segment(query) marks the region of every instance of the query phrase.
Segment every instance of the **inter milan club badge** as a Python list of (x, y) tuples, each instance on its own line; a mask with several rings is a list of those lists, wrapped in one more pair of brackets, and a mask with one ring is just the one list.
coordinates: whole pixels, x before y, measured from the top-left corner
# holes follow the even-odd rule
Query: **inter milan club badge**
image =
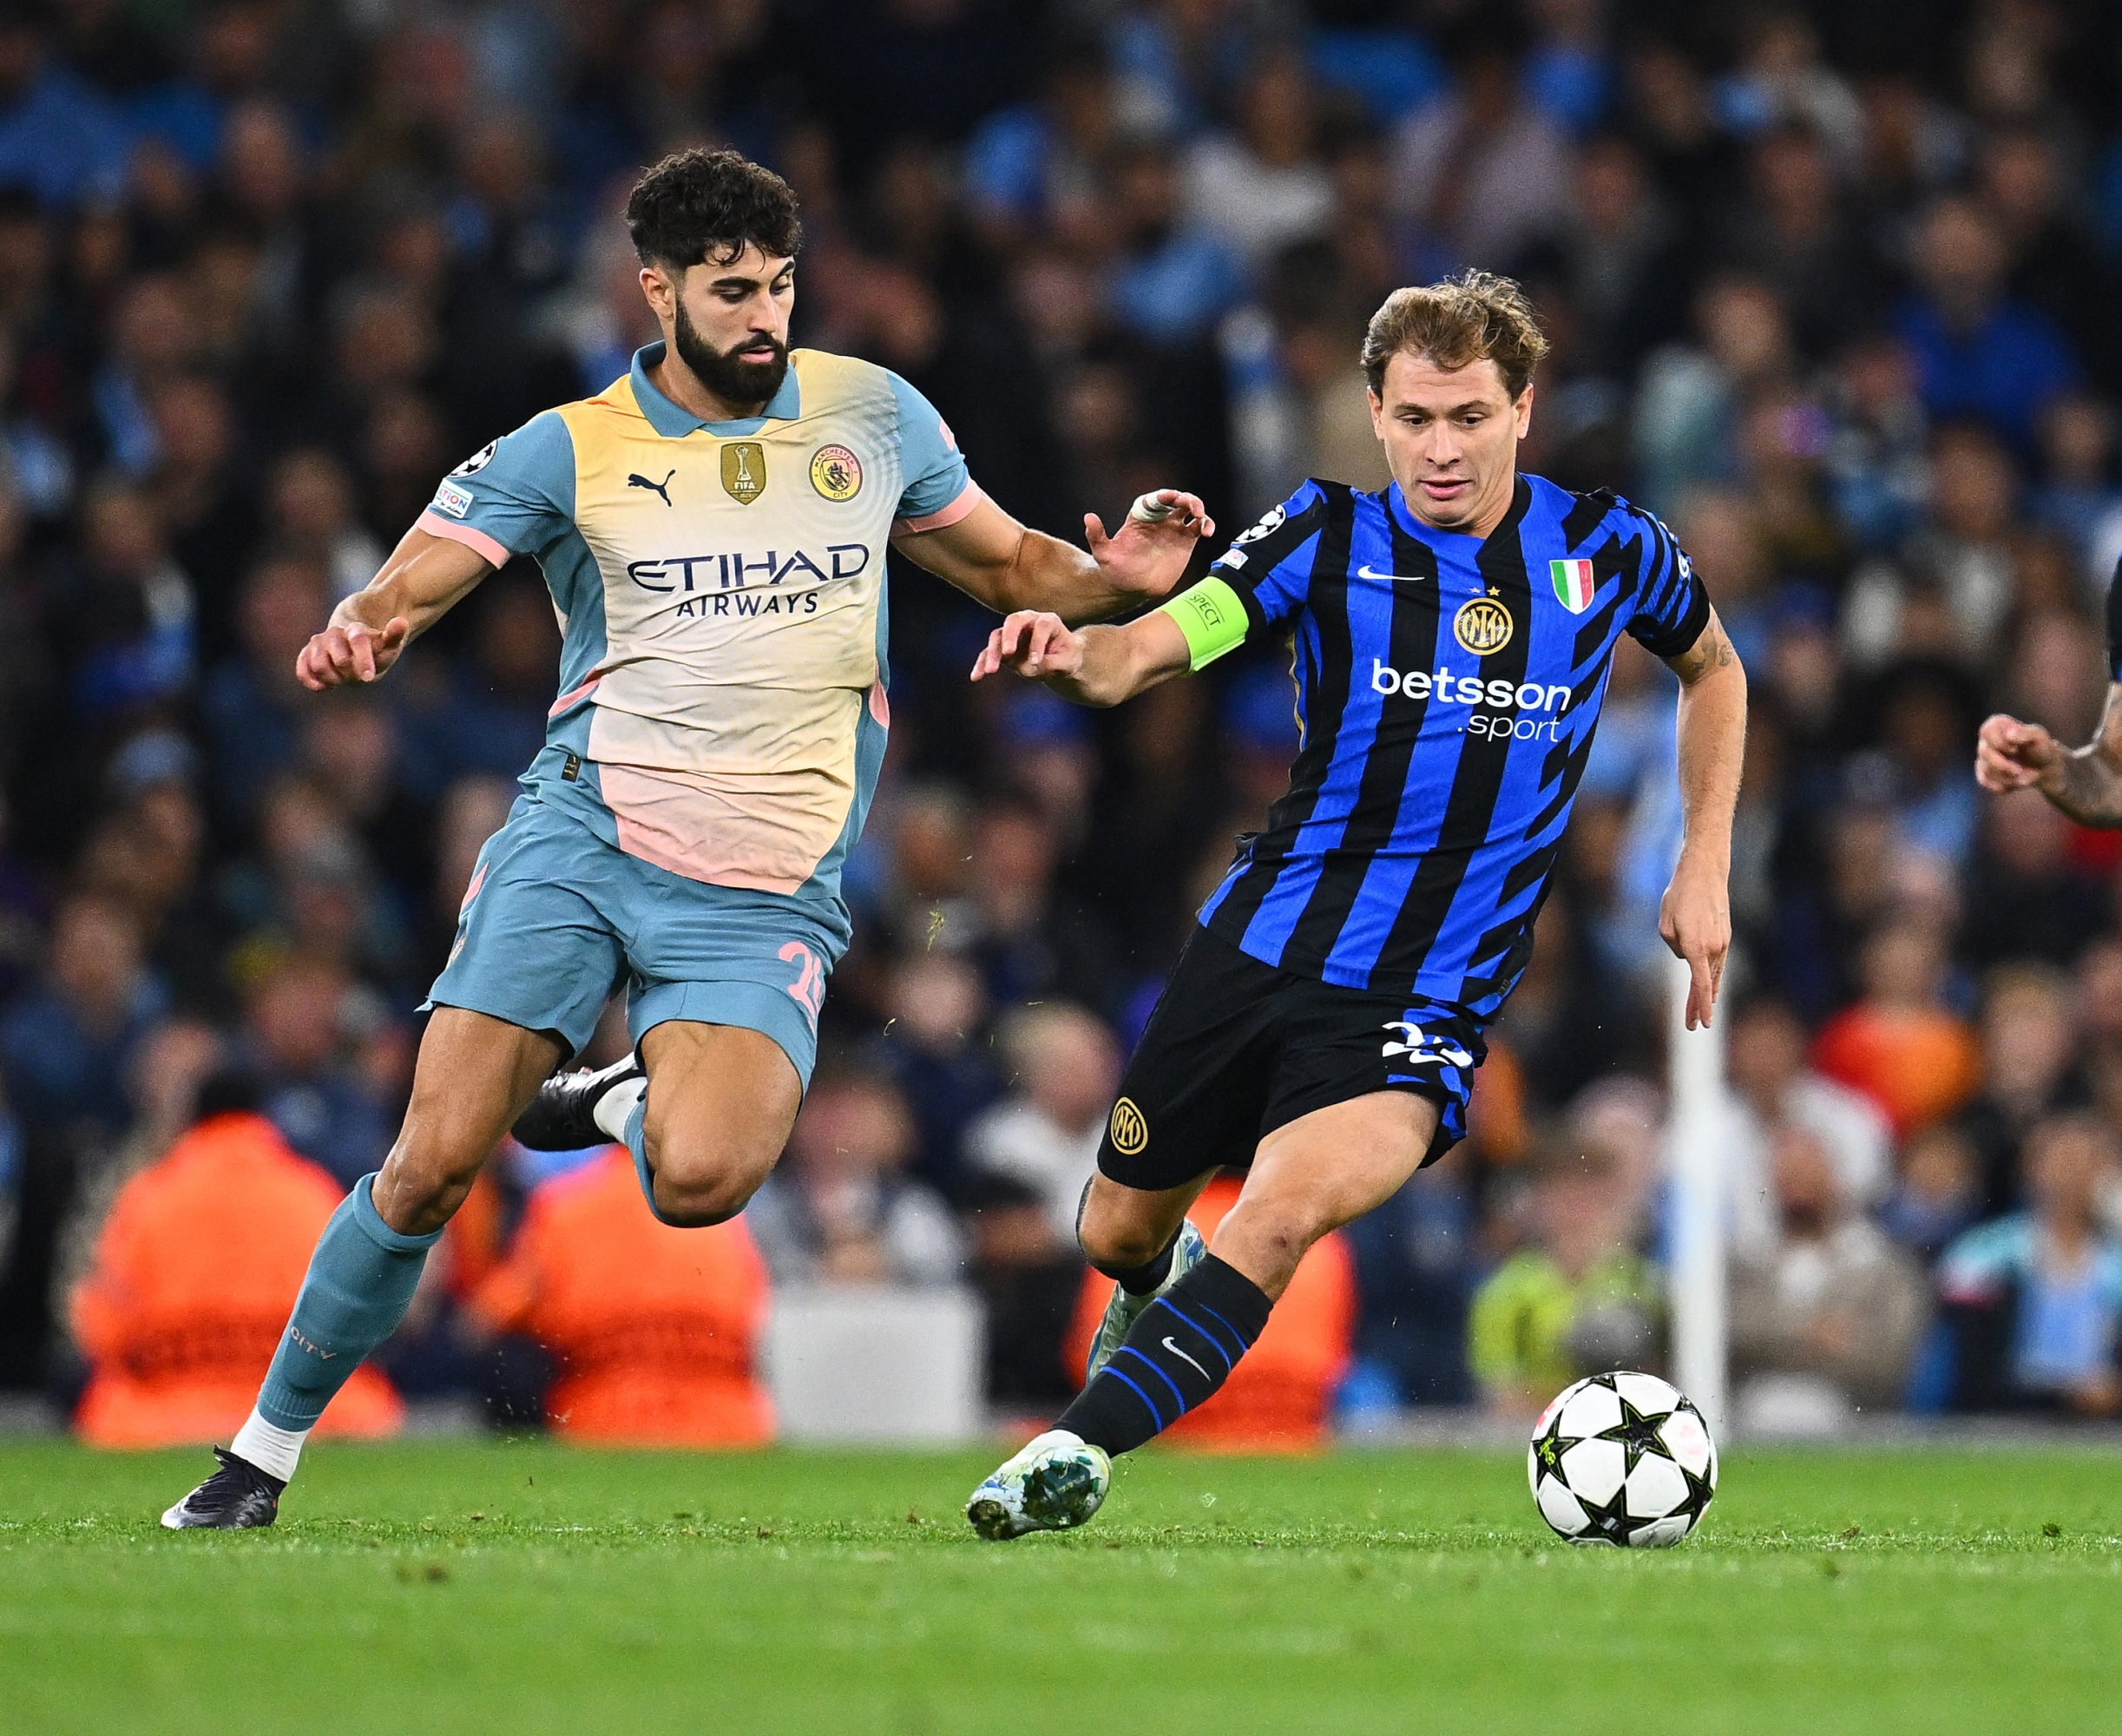
[(1143, 1151), (1148, 1143), (1149, 1133), (1145, 1117), (1130, 1098), (1123, 1096), (1116, 1103), (1110, 1116), (1109, 1134), (1115, 1149), (1124, 1155), (1133, 1156)]
[(1475, 598), (1461, 607), (1454, 619), (1454, 631), (1459, 643), (1468, 652), (1482, 656), (1501, 650), (1509, 642), (1514, 629), (1514, 619), (1501, 603), (1489, 596)]
[(815, 490), (824, 498), (838, 503), (850, 500), (858, 493), (863, 483), (863, 468), (856, 454), (844, 445), (831, 444), (820, 448), (812, 457), (809, 475)]
[(720, 450), (720, 477), (726, 492), (739, 503), (748, 505), (763, 493), (767, 483), (763, 444), (752, 441), (726, 442)]

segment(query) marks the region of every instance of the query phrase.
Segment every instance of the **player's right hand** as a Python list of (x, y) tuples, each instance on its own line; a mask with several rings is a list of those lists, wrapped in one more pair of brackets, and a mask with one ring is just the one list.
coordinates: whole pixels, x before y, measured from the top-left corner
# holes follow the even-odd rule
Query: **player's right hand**
[(297, 678), (312, 691), (320, 691), (337, 685), (371, 682), (394, 665), (410, 637), (410, 621), (403, 616), (394, 617), (379, 630), (362, 623), (332, 624), (313, 636), (295, 660)]
[(1999, 713), (1987, 719), (1979, 730), (1975, 768), (1978, 782), (1987, 790), (2000, 793), (2040, 786), (2045, 776), (2061, 766), (2065, 751), (2046, 728)]
[(974, 682), (1008, 669), (1033, 680), (1080, 675), (1084, 661), (1084, 641), (1055, 615), (1035, 611), (1019, 611), (1008, 616), (1001, 627), (994, 630), (970, 671)]

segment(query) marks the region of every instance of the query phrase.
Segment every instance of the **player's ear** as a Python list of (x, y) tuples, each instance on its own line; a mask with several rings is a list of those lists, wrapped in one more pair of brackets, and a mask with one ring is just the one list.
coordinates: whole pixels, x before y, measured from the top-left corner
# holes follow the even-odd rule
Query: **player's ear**
[(644, 264), (639, 273), (639, 279), (644, 296), (652, 310), (661, 319), (673, 319), (680, 285), (671, 273), (660, 265)]
[(1516, 437), (1521, 440), (1527, 436), (1535, 391), (1534, 384), (1529, 379), (1513, 406)]
[(1384, 437), (1385, 418), (1381, 394), (1366, 385), (1365, 394), (1375, 434), (1383, 443)]

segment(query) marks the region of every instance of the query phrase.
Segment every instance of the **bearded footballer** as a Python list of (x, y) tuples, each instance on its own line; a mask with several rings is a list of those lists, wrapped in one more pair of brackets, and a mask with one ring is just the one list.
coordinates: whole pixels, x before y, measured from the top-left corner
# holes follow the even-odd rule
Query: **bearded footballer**
[[(321, 1237), (253, 1411), (210, 1476), (162, 1518), (173, 1529), (271, 1524), (309, 1431), (349, 1375), (404, 1318), (429, 1252), (504, 1134), (543, 1149), (624, 1142), (654, 1213), (676, 1226), (719, 1224), (739, 1212), (780, 1155), (813, 1066), (825, 981), (851, 937), (840, 868), (864, 824), (889, 730), (885, 568), (888, 546), (991, 607), (1081, 621), (1120, 613), (1166, 595), (1210, 525), (1198, 499), (1167, 490), (1145, 497), (1112, 537), (1087, 516), (1088, 552), (1023, 527), (980, 490), (936, 410), (903, 379), (867, 361), (787, 346), (800, 227), (788, 185), (733, 152), (688, 150), (644, 174), (626, 207), (643, 292), (663, 331), (602, 393), (541, 414), (452, 471), (371, 584), (342, 603), (299, 655), (297, 674), (311, 689), (379, 679), (419, 635), (514, 556), (539, 562), (562, 625), (562, 669), (545, 745), (522, 777), (522, 796), (478, 857), (448, 963), (435, 984), (404, 1126), (378, 1174), (360, 1179)], [(608, 996), (625, 987), (634, 1053), (602, 1071), (549, 1077), (588, 1042)]]

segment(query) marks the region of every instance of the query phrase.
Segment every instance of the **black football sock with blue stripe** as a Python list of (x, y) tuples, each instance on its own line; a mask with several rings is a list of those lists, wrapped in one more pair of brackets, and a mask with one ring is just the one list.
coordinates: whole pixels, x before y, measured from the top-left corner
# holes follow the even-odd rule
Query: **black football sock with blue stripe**
[(1211, 1253), (1140, 1314), (1123, 1344), (1054, 1424), (1117, 1457), (1146, 1443), (1218, 1391), (1265, 1328), (1273, 1305), (1265, 1292), (1236, 1269)]

